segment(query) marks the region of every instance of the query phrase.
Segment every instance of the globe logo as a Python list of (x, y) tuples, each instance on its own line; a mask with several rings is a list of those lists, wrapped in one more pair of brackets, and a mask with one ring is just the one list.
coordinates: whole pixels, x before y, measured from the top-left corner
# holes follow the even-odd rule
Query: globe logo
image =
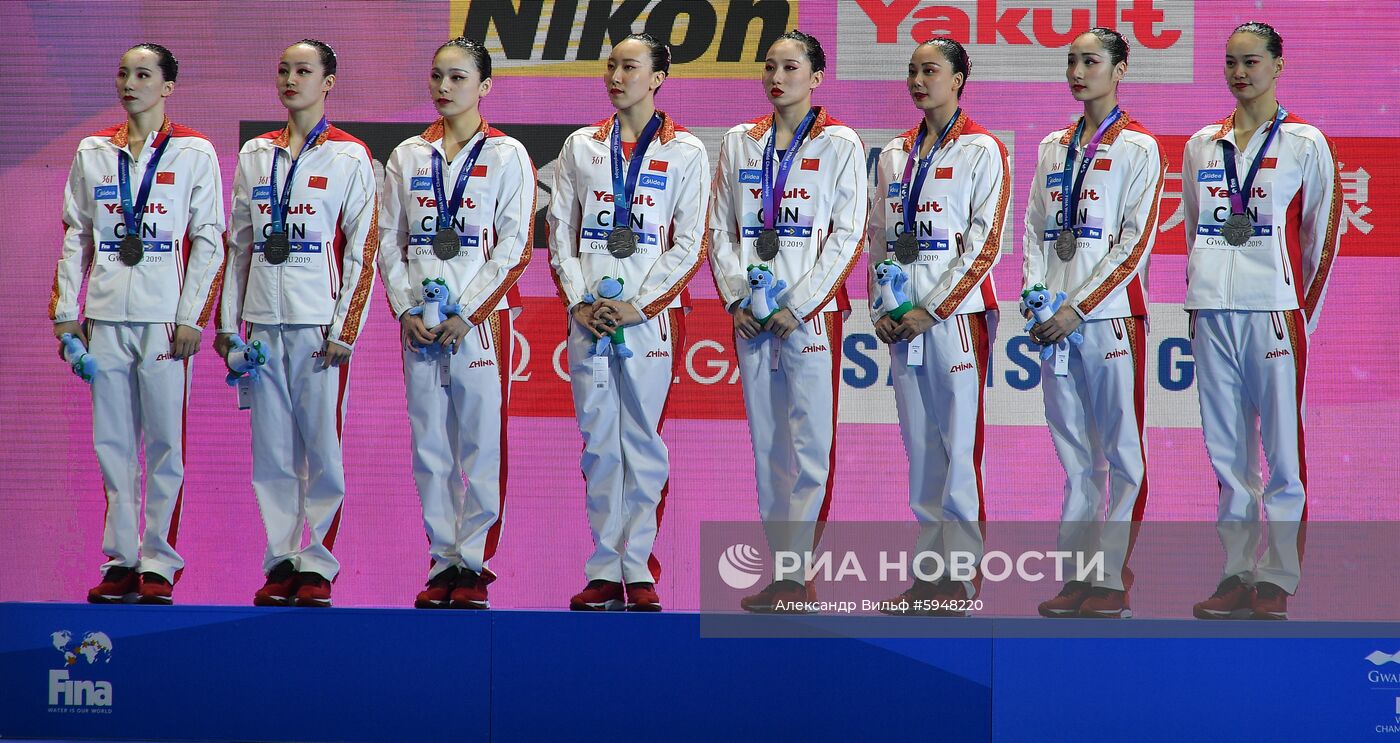
[(762, 575), (762, 557), (758, 550), (747, 544), (739, 543), (731, 546), (724, 551), (718, 560), (718, 571), (722, 580), (733, 589), (747, 589), (756, 584)]

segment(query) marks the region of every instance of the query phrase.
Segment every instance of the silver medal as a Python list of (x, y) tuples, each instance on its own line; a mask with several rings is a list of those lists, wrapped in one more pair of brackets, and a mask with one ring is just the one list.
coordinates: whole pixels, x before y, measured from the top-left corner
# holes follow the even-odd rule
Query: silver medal
[(435, 256), (442, 260), (450, 260), (458, 256), (460, 252), (460, 237), (453, 229), (441, 229), (433, 236), (433, 251)]
[(264, 247), (264, 257), (270, 264), (279, 265), (285, 262), (290, 254), (290, 243), (287, 233), (272, 232), (267, 237)]
[(1077, 241), (1073, 229), (1064, 229), (1060, 231), (1055, 243), (1055, 250), (1058, 257), (1063, 261), (1069, 262), (1074, 256), (1077, 250)]
[(767, 229), (761, 231), (756, 241), (756, 251), (759, 258), (765, 261), (773, 260), (777, 255), (779, 251), (779, 242), (777, 230)]
[(919, 255), (920, 247), (918, 240), (911, 232), (904, 232), (898, 236), (895, 242), (895, 255), (898, 261), (902, 264), (908, 265), (917, 261)]
[(144, 251), (144, 245), (142, 240), (134, 235), (128, 234), (121, 240), (119, 250), (119, 257), (122, 263), (129, 267), (134, 267), (142, 260)]
[(1254, 227), (1250, 219), (1244, 214), (1232, 213), (1222, 227), (1222, 234), (1228, 244), (1235, 246), (1243, 245), (1254, 235)]
[(612, 256), (619, 259), (624, 259), (634, 254), (637, 249), (637, 237), (629, 227), (619, 227), (612, 230), (607, 237), (607, 249)]

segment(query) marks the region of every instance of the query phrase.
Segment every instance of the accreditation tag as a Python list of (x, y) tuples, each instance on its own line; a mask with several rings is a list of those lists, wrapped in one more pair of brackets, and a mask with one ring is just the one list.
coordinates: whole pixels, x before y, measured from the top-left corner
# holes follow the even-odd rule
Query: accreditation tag
[(593, 356), (591, 361), (593, 381), (593, 386), (597, 389), (607, 389), (609, 385), (610, 374), (609, 365), (609, 355), (600, 355), (598, 356)]
[(1068, 376), (1069, 372), (1069, 349), (1067, 340), (1056, 345), (1054, 356), (1054, 374), (1061, 377)]
[(451, 354), (444, 350), (437, 364), (439, 383), (442, 387), (449, 387), (451, 384)]
[(252, 378), (245, 376), (238, 380), (235, 386), (236, 391), (238, 410), (249, 410), (252, 406)]
[(780, 366), (782, 339), (774, 336), (769, 340), (770, 352), (770, 371), (778, 371)]
[(924, 364), (925, 346), (925, 336), (921, 334), (908, 343), (907, 356), (907, 366), (914, 367), (920, 367)]

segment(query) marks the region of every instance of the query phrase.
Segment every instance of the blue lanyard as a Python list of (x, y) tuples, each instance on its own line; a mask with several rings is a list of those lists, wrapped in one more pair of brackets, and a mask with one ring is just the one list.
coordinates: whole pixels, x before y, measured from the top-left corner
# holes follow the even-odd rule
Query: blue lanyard
[(1073, 229), (1079, 192), (1088, 169), (1093, 160), (1103, 136), (1109, 127), (1121, 117), (1120, 109), (1116, 106), (1098, 127), (1084, 151), (1076, 176), (1071, 185), (1070, 176), (1076, 154), (1076, 148), (1084, 130), (1086, 119), (1081, 117), (1076, 127), (1067, 152), (1062, 175), (1062, 213), (1063, 229)]
[(432, 147), (432, 182), (438, 210), (437, 225), (438, 230), (452, 229), (453, 222), (459, 210), (468, 180), (484, 145), (486, 138), (484, 130), (480, 139), (470, 150), (466, 160), (459, 172), (455, 184), (451, 201), (446, 201), (443, 173), (443, 155)]
[(1239, 183), (1235, 160), (1236, 150), (1232, 143), (1222, 138), (1220, 142), (1224, 151), (1223, 163), (1226, 175), (1232, 214), (1244, 214), (1249, 200), (1251, 188), (1266, 153), (1287, 114), (1286, 110), (1280, 104), (1264, 143), (1254, 157), (1242, 188)]
[[(903, 189), (902, 199), (904, 230), (913, 234), (916, 218), (914, 203), (921, 191), (933, 158), (946, 143), (946, 139), (961, 115), (960, 106), (947, 124), (927, 156), (919, 158), (918, 153), (927, 132), (926, 123), (921, 125), (910, 155), (907, 160), (901, 184)], [(917, 158), (919, 167), (913, 171), (914, 181), (910, 183), (911, 171)]]
[(154, 142), (154, 150), (144, 172), (141, 184), (134, 205), (132, 199), (130, 185), (130, 158), (125, 149), (119, 150), (119, 160), (118, 177), (121, 206), (127, 236), (141, 237), (141, 226), (152, 186), (158, 163), (171, 138), (170, 127), (161, 131)]
[(269, 205), (272, 233), (286, 234), (285, 218), (289, 207), (290, 195), (297, 166), (309, 148), (316, 142), (329, 126), (327, 120), (323, 117), (308, 135), (302, 146), (297, 158), (290, 163), (285, 188), (279, 201), (278, 192), (278, 151), (274, 148), (270, 182), (271, 191)]
[(795, 161), (800, 147), (815, 119), (817, 109), (811, 108), (795, 130), (792, 141), (784, 153), (780, 161), (775, 184), (772, 164), (776, 149), (776, 115), (774, 121), (774, 129), (765, 146), (762, 173), (762, 203), (764, 230), (772, 230), (776, 222), (776, 215), (780, 207), (784, 187), (792, 165)]
[(652, 118), (644, 128), (635, 144), (632, 156), (628, 162), (625, 179), (623, 173), (623, 157), (620, 128), (620, 120), (614, 116), (610, 142), (610, 155), (614, 202), (613, 228), (630, 228), (630, 220), (633, 196), (645, 153), (662, 124), (661, 116), (654, 113)]

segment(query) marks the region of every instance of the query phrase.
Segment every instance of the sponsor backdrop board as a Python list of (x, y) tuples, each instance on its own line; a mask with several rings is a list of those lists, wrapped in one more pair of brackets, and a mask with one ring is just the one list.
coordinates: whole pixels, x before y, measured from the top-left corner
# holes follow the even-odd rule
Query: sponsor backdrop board
[[(918, 122), (903, 85), (905, 63), (916, 39), (943, 32), (969, 43), (974, 65), (964, 110), (1004, 138), (1013, 158), (1013, 213), (996, 279), (1003, 305), (1017, 298), (1024, 204), (1038, 140), (1077, 114), (1062, 78), (1063, 48), (1073, 31), (1094, 24), (1117, 26), (1133, 45), (1131, 69), (1120, 92), (1123, 107), (1158, 135), (1172, 167), (1164, 190), (1161, 231), (1150, 267), (1148, 520), (1212, 520), (1217, 493), (1198, 427), (1192, 359), (1185, 332), (1180, 153), (1185, 137), (1231, 110), (1220, 63), (1229, 29), (1248, 19), (1271, 21), (1285, 37), (1288, 62), (1280, 90), (1283, 103), (1334, 139), (1344, 183), (1341, 253), (1313, 348), (1308, 392), (1310, 516), (1322, 520), (1400, 519), (1400, 502), (1387, 487), (1400, 434), (1400, 361), (1388, 332), (1400, 267), (1400, 203), (1394, 92), (1400, 85), (1389, 51), (1400, 41), (1400, 2), (1354, 4), (1267, 0), (1246, 5), (1158, 0), (886, 0), (750, 2), (460, 0), (456, 2), (164, 4), (13, 3), (5, 13), (15, 63), (0, 141), (0, 202), (6, 203), (7, 268), (0, 276), (0, 438), (0, 563), (0, 600), (77, 601), (98, 576), (104, 497), (92, 447), (89, 392), (56, 358), (45, 311), (60, 241), (61, 188), (79, 138), (123, 119), (111, 81), (122, 50), (141, 40), (162, 42), (179, 55), (182, 73), (167, 109), (172, 119), (207, 133), (219, 151), (228, 188), (240, 142), (278, 124), (274, 71), (282, 47), (306, 35), (323, 39), (338, 50), (340, 75), (329, 103), (330, 118), (368, 143), (377, 162), (434, 118), (426, 85), (431, 54), (440, 42), (467, 29), (491, 46), (499, 73), (482, 109), (490, 121), (525, 143), (540, 173), (539, 209), (546, 208), (557, 149), (569, 130), (610, 114), (600, 76), (611, 40), (643, 28), (673, 40), (677, 62), (658, 102), (712, 149), (725, 128), (768, 111), (759, 77), (764, 47), (781, 31), (798, 25), (824, 40), (831, 64), (814, 99), (861, 132), (872, 161), (885, 140)], [(559, 367), (565, 319), (541, 249), (520, 283), (526, 308), (518, 323), (509, 450), (511, 478), (491, 600), (500, 607), (560, 607), (583, 582), (582, 565), (590, 547), (578, 461), (580, 440)], [(410, 468), (410, 446), (395, 323), (377, 286), (370, 317), (355, 353), (345, 440), (349, 490), (336, 550), (346, 568), (336, 586), (336, 603), (351, 606), (405, 606), (425, 577), (428, 560)], [(729, 328), (707, 269), (690, 285), (693, 301), (667, 433), (674, 467), (657, 554), (665, 570), (659, 589), (674, 610), (699, 607), (701, 521), (757, 519), (752, 467)], [(248, 418), (238, 411), (206, 332), (191, 398), (187, 485), (178, 545), (190, 564), (176, 593), (181, 603), (247, 603), (258, 585), (263, 533), (250, 486)], [(870, 331), (862, 279), (848, 282), (856, 307), (844, 341), (834, 520), (909, 520), (886, 353)], [(1038, 368), (1018, 322), (1003, 317), (988, 382), (987, 511), (992, 519), (1052, 520), (1058, 516), (1062, 476), (1043, 423)]]

